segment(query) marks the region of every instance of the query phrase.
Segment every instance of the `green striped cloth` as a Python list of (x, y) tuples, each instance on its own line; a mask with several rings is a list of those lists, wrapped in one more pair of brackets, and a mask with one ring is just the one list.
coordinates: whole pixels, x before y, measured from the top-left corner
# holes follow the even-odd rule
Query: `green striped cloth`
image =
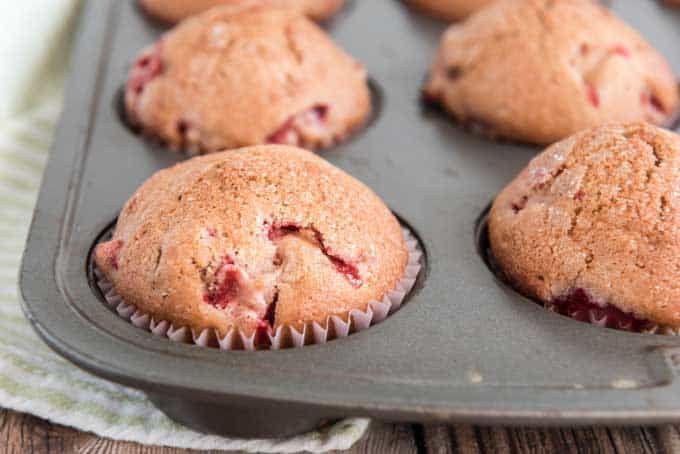
[[(43, 33), (34, 26), (42, 22), (31, 15), (24, 16), (24, 27), (31, 29), (31, 36), (44, 41), (54, 36), (54, 48), (32, 59), (33, 71), (16, 71), (20, 74), (29, 73), (34, 81), (26, 84), (24, 99), (12, 92), (13, 104), (24, 104), (0, 119), (0, 406), (23, 412), (31, 413), (54, 422), (115, 439), (151, 444), (200, 449), (242, 450), (252, 452), (289, 452), (306, 451), (319, 452), (335, 449), (347, 449), (366, 432), (369, 422), (363, 418), (347, 419), (323, 430), (284, 440), (239, 440), (201, 434), (175, 424), (154, 407), (141, 392), (101, 380), (78, 369), (52, 352), (34, 333), (21, 312), (18, 296), (17, 275), (26, 236), (48, 152), (61, 106), (61, 88), (63, 79), (65, 46), (59, 44), (67, 43), (77, 0), (50, 0), (55, 8), (42, 18), (46, 28)], [(29, 41), (20, 43), (25, 48), (15, 52), (18, 65), (26, 62), (35, 49)], [(5, 9), (12, 8), (18, 2), (3, 2), (0, 6), (0, 25), (5, 26)], [(37, 11), (45, 0), (24, 0), (19, 4), (30, 9), (31, 2)], [(10, 95), (0, 89), (0, 105)], [(0, 41), (0, 55), (10, 55), (2, 46)], [(6, 76), (0, 67), (0, 81)], [(0, 114), (7, 105), (0, 107)], [(45, 45), (42, 41), (35, 46)]]

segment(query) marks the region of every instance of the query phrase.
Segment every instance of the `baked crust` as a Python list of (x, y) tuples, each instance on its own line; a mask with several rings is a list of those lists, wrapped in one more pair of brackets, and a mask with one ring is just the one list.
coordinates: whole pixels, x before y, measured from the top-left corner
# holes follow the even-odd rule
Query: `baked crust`
[(301, 328), (304, 324), (315, 321), (323, 324), (330, 315), (344, 316), (353, 309), (365, 310), (370, 301), (379, 300), (399, 282), (405, 271), (408, 254), (399, 223), (382, 201), (366, 186), (308, 151), (286, 146), (267, 145), (222, 152), (195, 158), (158, 172), (146, 181), (127, 202), (121, 212), (112, 239), (97, 246), (94, 255), (96, 263), (124, 300), (156, 318), (198, 330), (213, 328), (223, 335), (233, 326), (248, 335), (260, 328), (276, 328), (283, 325)]
[(247, 4), (270, 4), (275, 6), (289, 8), (306, 15), (313, 20), (322, 21), (329, 19), (343, 7), (345, 0), (139, 0), (140, 6), (150, 15), (164, 22), (173, 24), (214, 7), (222, 5), (228, 5), (237, 6)]
[(409, 4), (435, 17), (449, 21), (455, 21), (463, 19), (495, 0), (407, 0)]
[(660, 125), (670, 125), (677, 115), (679, 102), (677, 81), (665, 59), (636, 32), (599, 4), (591, 0), (499, 0), (462, 23), (451, 25), (442, 38), (441, 45), (431, 69), (431, 76), (424, 90), (426, 99), (441, 104), (462, 124), (491, 136), (539, 144), (549, 144), (584, 129), (612, 122), (645, 121)]
[(267, 143), (283, 143), (312, 149), (323, 148), (341, 141), (362, 126), (370, 116), (371, 100), (364, 68), (331, 41), (325, 33), (309, 20), (291, 11), (263, 6), (247, 7), (222, 6), (184, 21), (141, 54), (131, 69), (126, 88), (125, 102), (128, 118), (148, 135), (157, 137), (175, 148), (197, 153)]
[(579, 133), (553, 145), (539, 155), (499, 194), (492, 207), (488, 222), (491, 249), (499, 267), (519, 291), (547, 305), (559, 303), (576, 293), (579, 300), (589, 299), (600, 306), (611, 305), (642, 320), (677, 329), (680, 325), (680, 185), (680, 137), (672, 132), (643, 123), (604, 126)]

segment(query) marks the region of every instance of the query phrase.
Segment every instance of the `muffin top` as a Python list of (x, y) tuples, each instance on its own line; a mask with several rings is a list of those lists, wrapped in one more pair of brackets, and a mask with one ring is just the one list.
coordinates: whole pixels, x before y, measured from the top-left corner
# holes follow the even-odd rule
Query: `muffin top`
[(408, 255), (399, 223), (382, 201), (366, 186), (308, 151), (281, 145), (265, 145), (216, 153), (192, 159), (156, 173), (135, 192), (122, 209), (112, 239), (95, 248), (95, 262), (124, 300), (156, 318), (198, 330), (213, 328), (223, 335), (233, 326), (248, 335), (261, 328), (274, 329), (284, 325), (301, 329), (303, 325), (315, 321), (323, 324), (330, 315), (344, 316), (353, 309), (365, 310), (370, 301), (379, 300), (397, 285), (404, 273)]
[(492, 136), (540, 144), (552, 143), (580, 130), (611, 122), (644, 121), (663, 126), (672, 123), (678, 110), (678, 88), (676, 79), (664, 58), (643, 40), (641, 36), (593, 0), (499, 0), (461, 24), (454, 24), (446, 31), (431, 69), (431, 77), (424, 90), (426, 99), (443, 104), (448, 111), (463, 124)]
[(603, 126), (579, 133), (553, 145), (535, 158), (496, 198), (489, 216), (489, 239), (495, 260), (514, 286), (524, 294), (550, 305), (573, 301), (593, 302), (602, 307), (610, 305), (627, 314), (633, 314), (639, 320), (676, 328), (680, 327), (680, 138), (673, 133), (645, 123)]
[(330, 18), (343, 6), (345, 0), (138, 0), (141, 6), (149, 15), (168, 23), (176, 23), (188, 17), (205, 11), (211, 8), (221, 5), (235, 5), (263, 3), (292, 9), (306, 15), (314, 20), (321, 21)]
[(463, 19), (495, 0), (407, 0), (410, 4), (432, 15), (441, 19), (451, 21)]
[(364, 68), (333, 43), (321, 29), (304, 17), (292, 11), (259, 5), (246, 7), (221, 6), (186, 20), (165, 35), (154, 45), (145, 50), (131, 68), (126, 89), (125, 100), (128, 118), (148, 135), (156, 136), (176, 148), (197, 152), (211, 152), (227, 148), (268, 143), (281, 143), (319, 149), (341, 140), (363, 124), (370, 115), (371, 105), (366, 75)]

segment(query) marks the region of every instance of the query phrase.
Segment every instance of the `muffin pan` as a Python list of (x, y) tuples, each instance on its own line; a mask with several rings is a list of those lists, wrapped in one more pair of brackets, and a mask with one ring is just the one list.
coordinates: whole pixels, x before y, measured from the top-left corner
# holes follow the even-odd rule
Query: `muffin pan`
[[(368, 416), (391, 421), (437, 421), (511, 425), (648, 424), (680, 421), (680, 338), (626, 333), (596, 327), (553, 314), (526, 300), (496, 278), (484, 262), (483, 211), (496, 194), (540, 149), (491, 141), (468, 134), (440, 114), (421, 107), (420, 87), (445, 25), (413, 11), (397, 0), (354, 1), (326, 27), (347, 51), (365, 63), (382, 99), (382, 109), (371, 125), (352, 140), (321, 155), (372, 187), (420, 238), (428, 261), (412, 294), (400, 311), (368, 330), (325, 344), (281, 351), (229, 352), (170, 342), (136, 328), (106, 307), (91, 285), (88, 260), (92, 247), (114, 220), (122, 204), (147, 177), (157, 170), (187, 157), (147, 142), (127, 129), (117, 112), (117, 93), (138, 50), (155, 39), (163, 30), (139, 11), (132, 0), (87, 2), (65, 107), (45, 175), (19, 276), (24, 311), (40, 336), (61, 355), (94, 374), (145, 391), (156, 405), (177, 421), (199, 430), (245, 436), (281, 436), (311, 429), (321, 421), (349, 416)], [(676, 74), (680, 74), (680, 14), (652, 0), (613, 0), (609, 6), (637, 29), (670, 60)]]

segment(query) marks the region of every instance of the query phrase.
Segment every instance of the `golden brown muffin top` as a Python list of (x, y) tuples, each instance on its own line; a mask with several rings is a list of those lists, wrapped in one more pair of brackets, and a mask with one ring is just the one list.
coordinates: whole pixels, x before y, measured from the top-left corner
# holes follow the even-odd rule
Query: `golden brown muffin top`
[(95, 261), (125, 301), (161, 320), (196, 329), (213, 328), (224, 334), (233, 326), (248, 334), (263, 326), (275, 328), (284, 325), (300, 328), (311, 321), (322, 323), (331, 315), (343, 316), (353, 309), (365, 310), (370, 301), (379, 300), (397, 285), (403, 275), (408, 257), (399, 223), (386, 206), (368, 187), (309, 152), (291, 147), (271, 145), (227, 151), (193, 159), (156, 173), (131, 197), (122, 210), (112, 240), (96, 246)]
[(545, 303), (550, 303), (578, 290), (600, 304), (609, 304), (640, 319), (675, 328), (680, 326), (680, 137), (674, 133), (643, 123), (604, 126), (579, 133), (553, 145), (537, 157), (503, 190), (494, 203), (489, 218), (489, 236), (494, 256), (502, 270), (520, 291)]
[(457, 119), (491, 135), (540, 144), (552, 143), (580, 130), (611, 122), (646, 121), (660, 125), (670, 124), (677, 113), (679, 100), (677, 81), (665, 59), (636, 32), (595, 1), (589, 0), (499, 0), (464, 22), (452, 25), (443, 36), (440, 49), (431, 69), (431, 77), (425, 89), (426, 97), (442, 104)]
[(325, 33), (312, 22), (292, 11), (264, 6), (238, 7), (222, 6), (188, 19), (167, 33), (153, 46), (145, 50), (131, 69), (126, 91), (126, 107), (129, 118), (147, 133), (158, 137), (177, 148), (206, 152), (271, 142), (301, 145), (310, 148), (324, 147), (341, 140), (367, 120), (372, 110), (365, 69), (331, 41)]
[(453, 21), (463, 19), (495, 0), (407, 0), (408, 3), (434, 16), (444, 20)]
[(190, 16), (201, 13), (211, 8), (222, 5), (238, 6), (248, 4), (269, 4), (280, 7), (289, 8), (306, 15), (314, 20), (321, 21), (328, 19), (338, 12), (344, 4), (344, 0), (139, 0), (141, 7), (150, 15), (168, 23), (176, 23)]

